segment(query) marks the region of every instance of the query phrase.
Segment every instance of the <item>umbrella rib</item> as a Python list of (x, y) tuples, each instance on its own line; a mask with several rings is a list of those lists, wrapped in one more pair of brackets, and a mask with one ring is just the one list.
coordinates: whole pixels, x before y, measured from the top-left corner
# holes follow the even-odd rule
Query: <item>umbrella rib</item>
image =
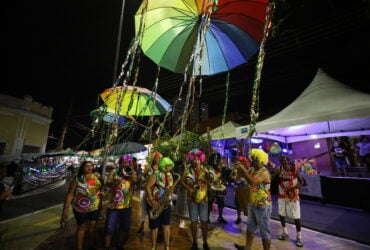
[[(146, 20), (147, 24), (145, 27), (141, 44), (144, 49), (144, 53), (158, 65), (172, 71), (179, 73), (183, 73), (189, 69), (199, 68), (197, 74), (205, 75), (219, 73), (233, 68), (248, 61), (258, 50), (258, 45), (263, 34), (263, 30), (268, 0), (237, 0), (209, 1), (181, 0), (175, 0), (167, 2), (162, 0), (159, 2), (155, 2), (149, 6), (145, 14), (148, 18)], [(218, 31), (210, 31), (209, 22), (216, 25), (222, 33), (218, 33)], [(217, 21), (228, 24), (219, 28), (216, 21)], [(220, 58), (226, 58), (221, 64), (216, 65)], [(206, 40), (206, 33), (211, 39), (211, 45)], [(219, 51), (215, 51), (213, 45), (216, 46), (220, 45)], [(232, 48), (225, 51), (230, 45)], [(204, 60), (208, 62), (202, 62), (202, 55)], [(234, 56), (234, 51), (239, 53)]]

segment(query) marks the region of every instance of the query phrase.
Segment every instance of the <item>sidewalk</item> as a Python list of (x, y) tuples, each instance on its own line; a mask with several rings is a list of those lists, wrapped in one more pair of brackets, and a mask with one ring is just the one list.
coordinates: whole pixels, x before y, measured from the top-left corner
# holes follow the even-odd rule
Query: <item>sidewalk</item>
[[(3, 245), (0, 249), (23, 250), (33, 249), (38, 250), (42, 250), (75, 249), (75, 223), (72, 213), (66, 228), (63, 230), (59, 229), (59, 218), (62, 208), (60, 204), (45, 210), (8, 220), (0, 223), (1, 240)], [(295, 245), (295, 230), (293, 225), (288, 224), (288, 228), (291, 239), (288, 241), (281, 241), (277, 239), (280, 227), (279, 221), (271, 220), (272, 245), (270, 249), (334, 249), (338, 250), (357, 249), (370, 249), (370, 246), (364, 245), (351, 240), (340, 238), (304, 228), (302, 230), (303, 239), (305, 244), (303, 248), (297, 248)], [(216, 213), (211, 215), (211, 223), (209, 227), (209, 245), (211, 249), (216, 250), (234, 249), (234, 243), (245, 245), (246, 219), (247, 218), (243, 216), (241, 225), (235, 225), (236, 213), (233, 209), (225, 208), (224, 213), (224, 217), (229, 223), (225, 225), (218, 225)], [(133, 208), (132, 225), (129, 243), (125, 249), (130, 249), (134, 250), (151, 249), (150, 236), (149, 230), (146, 223), (144, 236), (135, 236), (139, 225), (140, 210), (138, 198), (136, 195)], [(179, 221), (177, 217), (173, 215), (172, 219), (171, 236), (171, 250), (189, 250), (191, 246), (191, 236), (189, 225), (184, 229), (178, 229)], [(103, 249), (103, 232), (104, 220), (98, 221), (97, 236), (97, 249)], [(262, 249), (261, 240), (257, 232), (253, 249)], [(202, 245), (201, 235), (199, 230), (198, 235), (198, 246)], [(160, 244), (157, 249), (163, 249), (163, 245)]]

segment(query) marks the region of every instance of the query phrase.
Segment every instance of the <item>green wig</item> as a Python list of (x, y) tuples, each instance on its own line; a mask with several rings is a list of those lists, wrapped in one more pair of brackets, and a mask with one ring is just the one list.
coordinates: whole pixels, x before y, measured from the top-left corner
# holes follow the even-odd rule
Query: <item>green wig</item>
[(169, 157), (165, 157), (161, 159), (159, 163), (159, 169), (162, 171), (166, 171), (166, 166), (170, 165), (172, 170), (173, 166), (174, 168), (174, 163)]

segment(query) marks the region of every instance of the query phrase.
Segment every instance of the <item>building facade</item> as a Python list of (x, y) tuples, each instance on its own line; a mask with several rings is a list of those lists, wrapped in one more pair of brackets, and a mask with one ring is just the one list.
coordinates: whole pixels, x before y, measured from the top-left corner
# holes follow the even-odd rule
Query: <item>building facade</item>
[(23, 99), (14, 97), (8, 95), (0, 94), (0, 155), (18, 156), (24, 153), (44, 153), (46, 148), (50, 125), (52, 121), (52, 117), (53, 107), (47, 107), (35, 101), (29, 96), (25, 96)]

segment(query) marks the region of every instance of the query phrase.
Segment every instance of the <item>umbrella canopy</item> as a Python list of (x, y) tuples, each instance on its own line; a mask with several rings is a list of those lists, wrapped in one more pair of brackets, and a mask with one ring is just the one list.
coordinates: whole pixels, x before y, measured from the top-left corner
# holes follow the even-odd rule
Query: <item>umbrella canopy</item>
[(133, 86), (118, 86), (120, 87), (111, 88), (107, 89), (103, 92), (100, 95), (108, 109), (108, 111), (115, 114), (117, 113), (124, 116), (143, 116), (160, 115), (164, 114), (171, 109), (170, 104), (158, 94), (154, 92), (147, 90), (149, 89)]
[(110, 155), (120, 155), (131, 154), (141, 152), (147, 150), (147, 148), (143, 145), (139, 143), (133, 142), (125, 142), (123, 143), (116, 144), (114, 145), (109, 147), (107, 152), (109, 156)]
[(146, 2), (145, 0), (135, 15), (135, 26), (137, 35), (141, 27), (144, 27), (140, 42), (143, 52), (158, 65), (177, 73), (185, 73), (186, 66), (194, 55), (193, 71), (193, 75), (210, 75), (231, 70), (233, 68), (247, 62), (259, 49), (259, 45), (263, 37), (263, 30), (268, 0), (170, 0), (148, 0), (147, 9), (141, 14)]
[(115, 114), (113, 109), (106, 107), (101, 107), (99, 108), (94, 110), (90, 112), (91, 117), (94, 119), (101, 119), (104, 121), (108, 123), (117, 123), (118, 125), (123, 126), (127, 124), (128, 123), (130, 119), (125, 116)]

